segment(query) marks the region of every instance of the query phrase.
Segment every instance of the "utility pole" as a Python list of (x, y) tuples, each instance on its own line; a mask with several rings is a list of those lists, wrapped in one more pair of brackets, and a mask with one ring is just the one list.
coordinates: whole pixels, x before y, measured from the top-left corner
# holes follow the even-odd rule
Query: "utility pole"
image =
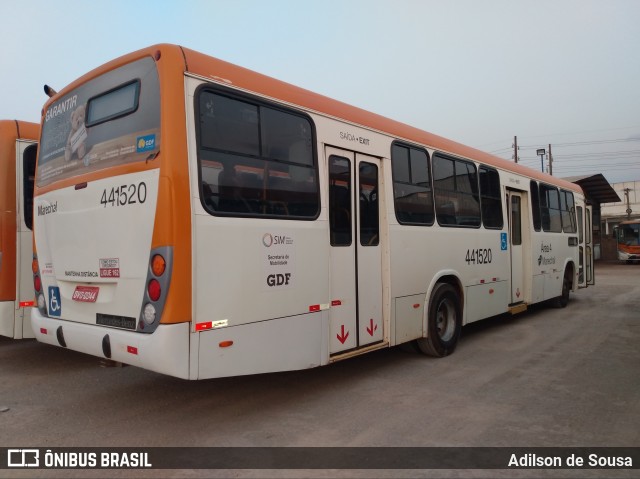
[(514, 153), (513, 157), (515, 161), (515, 163), (518, 163), (518, 149), (517, 140), (517, 136), (514, 136), (514, 144), (513, 142)]
[(630, 204), (629, 193), (631, 190), (630, 188), (626, 188), (625, 187), (624, 192), (626, 199), (627, 207), (626, 211), (627, 215), (627, 219), (630, 220), (631, 218), (632, 208), (631, 210)]
[(548, 144), (549, 165), (549, 174), (552, 175), (553, 175), (553, 171), (552, 167), (553, 159), (551, 149), (551, 144)]

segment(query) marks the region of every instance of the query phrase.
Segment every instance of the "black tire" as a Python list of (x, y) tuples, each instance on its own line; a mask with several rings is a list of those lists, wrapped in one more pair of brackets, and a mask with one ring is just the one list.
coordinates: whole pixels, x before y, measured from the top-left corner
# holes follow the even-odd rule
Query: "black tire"
[(569, 270), (565, 270), (563, 279), (561, 295), (553, 299), (553, 303), (555, 307), (560, 308), (564, 308), (568, 305), (569, 301), (570, 294), (571, 288), (571, 279)]
[(434, 289), (429, 306), (427, 322), (427, 337), (416, 340), (420, 351), (427, 355), (437, 357), (443, 357), (453, 353), (457, 345), (461, 333), (462, 325), (462, 313), (460, 303), (460, 299), (456, 289), (452, 285), (445, 283), (438, 283)]

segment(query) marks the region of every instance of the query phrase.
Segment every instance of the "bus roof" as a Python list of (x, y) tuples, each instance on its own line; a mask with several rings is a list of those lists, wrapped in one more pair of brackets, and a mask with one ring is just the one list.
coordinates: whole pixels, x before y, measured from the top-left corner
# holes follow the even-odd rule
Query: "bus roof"
[[(433, 149), (467, 158), (577, 192), (584, 193), (579, 185), (503, 159), (493, 155), (365, 110), (327, 97), (190, 49), (170, 44), (158, 44), (137, 51), (116, 59), (88, 73), (71, 84), (53, 98), (56, 98), (85, 82), (99, 75), (144, 56), (159, 57), (158, 66), (162, 76), (164, 70), (168, 74), (175, 73), (177, 68), (183, 73), (187, 72), (207, 78), (216, 83), (236, 87), (326, 115), (341, 119), (362, 127), (375, 130), (402, 139), (429, 147)], [(54, 100), (50, 98), (44, 108)]]
[(3, 174), (7, 169), (5, 163), (11, 163), (15, 169), (15, 141), (19, 139), (37, 141), (39, 137), (40, 126), (34, 123), (16, 120), (0, 120), (0, 159), (3, 169)]
[(38, 140), (40, 126), (36, 123), (28, 122), (17, 120), (0, 120), (0, 140), (12, 139), (15, 140), (19, 139), (34, 140)]

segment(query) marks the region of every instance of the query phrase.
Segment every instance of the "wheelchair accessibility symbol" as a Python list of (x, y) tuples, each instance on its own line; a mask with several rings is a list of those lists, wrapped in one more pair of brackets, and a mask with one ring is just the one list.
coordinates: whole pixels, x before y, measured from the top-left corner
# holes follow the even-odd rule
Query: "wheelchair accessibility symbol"
[(507, 233), (501, 233), (501, 249), (502, 251), (506, 251), (507, 249)]
[(48, 310), (49, 316), (56, 317), (60, 317), (61, 313), (61, 301), (59, 287), (49, 286), (49, 306)]

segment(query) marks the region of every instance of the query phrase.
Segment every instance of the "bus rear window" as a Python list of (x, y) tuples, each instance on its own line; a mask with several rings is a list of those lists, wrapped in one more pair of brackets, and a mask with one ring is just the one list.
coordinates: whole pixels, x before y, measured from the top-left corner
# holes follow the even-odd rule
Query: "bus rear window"
[(87, 106), (87, 111), (86, 126), (91, 127), (110, 120), (125, 116), (137, 110), (140, 86), (140, 82), (137, 80), (95, 97), (89, 100)]
[(158, 72), (153, 58), (146, 57), (105, 73), (86, 82), (57, 99), (48, 106), (43, 119), (42, 132), (36, 176), (37, 186), (41, 187), (54, 182), (115, 166), (149, 159), (160, 151), (160, 92)]

